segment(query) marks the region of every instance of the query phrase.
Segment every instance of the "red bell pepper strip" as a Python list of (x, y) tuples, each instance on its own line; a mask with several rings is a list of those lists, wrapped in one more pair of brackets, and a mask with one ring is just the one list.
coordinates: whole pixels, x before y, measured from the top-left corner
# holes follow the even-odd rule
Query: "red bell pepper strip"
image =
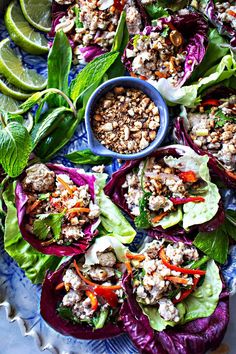
[(180, 302), (186, 298), (195, 290), (196, 286), (198, 283), (200, 279), (200, 277), (194, 277), (193, 282), (193, 286), (189, 289), (182, 292), (180, 297), (178, 299), (174, 299), (171, 301), (175, 304)]
[(232, 10), (228, 10), (227, 13), (231, 16), (235, 17), (236, 19), (236, 12), (235, 12)]
[(189, 182), (193, 183), (197, 181), (198, 178), (197, 177), (195, 173), (196, 172), (189, 170), (191, 171), (187, 171), (179, 173), (178, 176), (185, 182)]
[(114, 0), (114, 5), (113, 5), (115, 8), (116, 9), (121, 12), (122, 12), (125, 5), (125, 1), (123, 0), (119, 1), (121, 0)]
[(179, 198), (175, 198), (171, 197), (170, 200), (174, 205), (180, 205), (185, 204), (191, 202), (197, 203), (199, 202), (203, 202), (206, 200), (202, 197), (199, 196), (195, 197)]
[(168, 258), (165, 253), (164, 248), (162, 248), (159, 253), (159, 255), (164, 265), (168, 268), (177, 272), (180, 272), (186, 274), (190, 274), (205, 275), (206, 273), (206, 271), (194, 269), (184, 268), (179, 267), (174, 265), (170, 263)]
[(108, 289), (106, 289), (99, 287), (95, 287), (94, 290), (95, 294), (104, 298), (109, 305), (113, 308), (116, 308), (118, 304), (118, 298), (117, 294), (113, 291)]
[(208, 100), (203, 101), (200, 105), (204, 107), (207, 106), (219, 106), (220, 104), (219, 100), (215, 99), (206, 99)]
[(91, 292), (93, 291), (88, 290), (87, 289), (86, 294), (89, 298), (91, 303), (91, 306), (92, 310), (96, 311), (98, 307), (98, 301), (96, 296), (95, 293)]
[(106, 286), (100, 285), (96, 283), (93, 282), (85, 277), (81, 272), (76, 262), (76, 260), (75, 259), (73, 263), (77, 273), (82, 280), (87, 284), (93, 287), (104, 289), (115, 290), (121, 289), (122, 288), (121, 285), (112, 285)]

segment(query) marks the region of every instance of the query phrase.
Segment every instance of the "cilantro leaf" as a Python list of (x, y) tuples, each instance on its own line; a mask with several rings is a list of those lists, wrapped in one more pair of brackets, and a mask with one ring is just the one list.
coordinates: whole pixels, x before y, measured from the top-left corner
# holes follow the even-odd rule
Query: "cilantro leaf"
[(227, 116), (220, 110), (219, 110), (215, 113), (215, 117), (217, 118), (215, 121), (215, 126), (216, 128), (221, 127), (222, 127), (228, 122), (234, 122), (236, 121), (236, 117), (228, 116)]
[(61, 234), (62, 220), (65, 214), (65, 212), (61, 212), (63, 213), (53, 214), (42, 214), (38, 215), (38, 219), (34, 221), (33, 228), (35, 234), (39, 239), (44, 240), (45, 240), (50, 232), (52, 233), (56, 241), (57, 240), (58, 240)]
[(168, 11), (162, 7), (158, 6), (157, 2), (156, 4), (148, 4), (145, 8), (147, 11), (149, 15), (152, 19), (157, 19), (161, 18), (166, 17), (169, 15)]
[(161, 36), (165, 38), (168, 36), (170, 29), (171, 28), (167, 27), (162, 31)]

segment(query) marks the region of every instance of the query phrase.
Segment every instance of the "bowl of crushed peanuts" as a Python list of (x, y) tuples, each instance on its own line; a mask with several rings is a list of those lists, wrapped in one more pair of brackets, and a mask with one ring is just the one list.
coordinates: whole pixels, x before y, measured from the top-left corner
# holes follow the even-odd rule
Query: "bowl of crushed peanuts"
[(125, 160), (141, 158), (149, 154), (161, 145), (168, 131), (169, 117), (167, 105), (159, 92), (149, 83), (141, 79), (130, 77), (119, 77), (108, 81), (102, 84), (92, 95), (87, 105), (85, 115), (85, 121), (88, 138), (88, 144), (91, 150), (97, 155), (108, 156)]

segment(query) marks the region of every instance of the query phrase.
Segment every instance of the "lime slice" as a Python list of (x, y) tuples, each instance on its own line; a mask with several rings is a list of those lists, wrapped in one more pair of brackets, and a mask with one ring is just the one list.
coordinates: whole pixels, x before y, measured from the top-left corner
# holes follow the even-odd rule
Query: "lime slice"
[(8, 96), (0, 93), (0, 105), (1, 109), (2, 109), (10, 113), (18, 113), (16, 112), (20, 111), (19, 107), (22, 102), (16, 100), (11, 97)]
[(15, 52), (10, 48), (10, 40), (11, 39), (7, 38), (0, 42), (0, 74), (4, 75), (7, 78), (8, 82), (18, 87), (23, 90), (30, 91), (39, 91), (43, 89), (47, 84), (47, 80), (42, 76), (38, 74), (35, 70), (24, 67), (19, 56), (17, 56)]
[(48, 42), (43, 34), (39, 32), (35, 31), (35, 30), (26, 20), (23, 14), (19, 5), (16, 0), (13, 0), (8, 7), (5, 16), (5, 24), (10, 36), (15, 43), (24, 50), (29, 53), (34, 54), (44, 54), (48, 52)]
[(27, 20), (31, 25), (40, 30), (45, 32), (49, 32), (51, 28), (51, 12), (52, 0), (20, 0), (20, 4), (24, 15)]
[(33, 93), (28, 93), (24, 91), (21, 90), (8, 82), (6, 78), (4, 76), (0, 75), (0, 92), (17, 100), (25, 100), (31, 96), (32, 94)]

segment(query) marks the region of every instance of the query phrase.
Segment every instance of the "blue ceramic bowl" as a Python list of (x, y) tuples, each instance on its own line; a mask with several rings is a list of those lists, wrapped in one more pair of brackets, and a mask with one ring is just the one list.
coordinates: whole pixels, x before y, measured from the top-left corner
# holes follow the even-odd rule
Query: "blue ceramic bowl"
[[(111, 157), (125, 160), (136, 159), (141, 158), (149, 154), (154, 150), (160, 146), (164, 139), (166, 135), (168, 130), (169, 118), (168, 109), (166, 104), (159, 92), (152, 85), (145, 81), (137, 78), (129, 77), (121, 77), (112, 79), (99, 86), (90, 98), (87, 105), (85, 115), (85, 123), (87, 132), (88, 140), (88, 145), (92, 152), (98, 155)], [(160, 126), (157, 132), (156, 138), (152, 141), (148, 147), (136, 153), (128, 154), (121, 154), (108, 149), (97, 140), (94, 135), (91, 124), (96, 106), (98, 102), (107, 92), (112, 91), (113, 87), (121, 86), (130, 88), (134, 88), (140, 90), (146, 94), (155, 104), (158, 108), (160, 117)]]

